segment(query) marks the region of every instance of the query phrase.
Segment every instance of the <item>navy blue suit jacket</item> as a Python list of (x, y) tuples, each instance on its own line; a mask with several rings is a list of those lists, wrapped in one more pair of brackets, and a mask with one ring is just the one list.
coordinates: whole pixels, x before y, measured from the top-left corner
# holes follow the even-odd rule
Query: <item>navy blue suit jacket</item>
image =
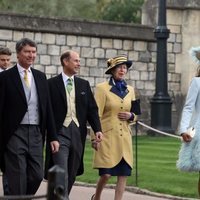
[[(76, 113), (78, 121), (80, 126), (79, 127), (81, 135), (82, 146), (83, 146), (82, 152), (84, 152), (85, 142), (87, 134), (87, 121), (90, 124), (94, 132), (101, 131), (101, 127), (100, 122), (98, 115), (98, 108), (92, 92), (88, 81), (85, 80), (75, 76), (74, 78), (75, 90), (75, 101)], [(59, 75), (48, 80), (49, 89), (50, 93), (56, 127), (57, 133), (62, 127), (66, 116), (67, 110), (67, 100), (65, 88), (62, 77), (62, 74)], [(82, 162), (77, 175), (81, 175), (82, 174), (84, 170), (83, 166), (83, 162)], [(49, 163), (46, 163), (48, 169), (50, 167)], [(46, 161), (49, 162), (49, 158), (48, 157)], [(82, 161), (83, 159), (83, 153), (82, 155)], [(47, 157), (49, 156), (47, 152)]]

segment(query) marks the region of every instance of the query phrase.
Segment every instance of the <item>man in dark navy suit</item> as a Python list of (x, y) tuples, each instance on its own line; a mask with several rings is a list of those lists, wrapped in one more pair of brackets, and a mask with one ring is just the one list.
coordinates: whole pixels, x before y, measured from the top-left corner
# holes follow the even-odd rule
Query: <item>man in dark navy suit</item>
[(73, 51), (66, 51), (61, 55), (60, 60), (63, 67), (63, 72), (59, 75), (48, 80), (50, 93), (56, 128), (58, 134), (58, 138), (60, 143), (60, 147), (59, 152), (53, 154), (53, 163), (58, 165), (65, 169), (65, 189), (65, 198), (68, 200), (68, 196), (75, 180), (76, 175), (81, 175), (83, 172), (83, 156), (87, 131), (87, 123), (88, 121), (96, 135), (96, 139), (99, 143), (102, 138), (101, 126), (98, 114), (98, 108), (93, 95), (88, 81), (87, 81), (74, 75), (78, 73), (80, 66), (80, 61), (79, 54)]
[(18, 62), (15, 66), (1, 73), (0, 74), (0, 167), (5, 174), (8, 181), (9, 191), (9, 195), (14, 195), (35, 194), (43, 178), (43, 147), (46, 130), (48, 135), (52, 152), (56, 153), (59, 149), (53, 117), (47, 82), (45, 74), (32, 68), (37, 52), (37, 47), (35, 42), (27, 38), (23, 38), (16, 43), (16, 50)]

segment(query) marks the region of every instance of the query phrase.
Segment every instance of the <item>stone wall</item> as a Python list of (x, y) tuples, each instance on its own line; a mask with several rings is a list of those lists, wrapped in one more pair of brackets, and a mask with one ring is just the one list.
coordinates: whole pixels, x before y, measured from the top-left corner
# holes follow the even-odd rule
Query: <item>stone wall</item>
[[(60, 55), (64, 50), (71, 49), (75, 50), (80, 53), (81, 63), (80, 76), (85, 79), (89, 80), (92, 87), (94, 88), (96, 84), (105, 80), (109, 77), (104, 74), (106, 67), (106, 60), (118, 54), (127, 54), (129, 59), (133, 60), (133, 67), (127, 75), (127, 79), (128, 83), (136, 88), (142, 101), (142, 113), (141, 120), (150, 125), (150, 98), (154, 95), (155, 89), (156, 50), (156, 43), (153, 32), (155, 27), (144, 25), (135, 25), (116, 23), (101, 22), (77, 21), (62, 19), (34, 17), (21, 15), (2, 14), (0, 16), (0, 45), (7, 46), (11, 49), (13, 53), (12, 58), (14, 63), (16, 61), (15, 46), (16, 42), (23, 37), (27, 37), (37, 42), (38, 46), (38, 56), (34, 67), (46, 73), (48, 77), (54, 76), (62, 71), (59, 59)], [(169, 92), (175, 102), (174, 97), (180, 94), (181, 88), (181, 74), (176, 72), (176, 59), (178, 54), (181, 54), (182, 46), (182, 40), (181, 27), (172, 23), (169, 27), (171, 31), (168, 41), (168, 59), (169, 71), (168, 75), (169, 87)], [(173, 127), (177, 128), (177, 108), (173, 102)]]
[[(180, 77), (180, 81), (178, 84), (180, 88), (180, 93), (175, 92), (171, 91), (171, 96), (173, 99), (173, 126), (177, 127), (181, 114), (182, 108), (188, 89), (191, 80), (196, 74), (196, 70), (198, 66), (191, 58), (188, 52), (191, 47), (199, 46), (200, 42), (200, 0), (166, 0), (167, 4), (167, 26), (171, 32), (170, 37), (168, 41), (168, 52), (169, 72), (171, 67), (174, 70), (175, 74), (181, 75)], [(143, 8), (142, 24), (149, 25), (156, 27), (157, 21), (158, 3), (160, 2), (157, 0), (146, 0)], [(169, 57), (175, 61), (171, 66)], [(171, 51), (175, 53), (172, 56)], [(169, 82), (169, 85), (174, 84)], [(169, 78), (171, 75), (169, 74)]]

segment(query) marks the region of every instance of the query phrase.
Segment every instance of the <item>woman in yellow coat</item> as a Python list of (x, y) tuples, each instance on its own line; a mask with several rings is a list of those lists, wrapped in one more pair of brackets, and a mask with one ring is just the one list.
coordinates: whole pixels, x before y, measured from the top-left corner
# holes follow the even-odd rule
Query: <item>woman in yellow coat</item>
[(117, 176), (117, 182), (115, 192), (115, 200), (121, 200), (123, 195), (124, 190), (126, 185), (127, 176), (131, 175), (133, 161), (132, 140), (132, 136), (129, 124), (136, 120), (137, 116), (140, 112), (139, 101), (135, 97), (134, 87), (128, 86), (124, 79), (126, 74), (128, 70), (132, 65), (132, 61), (128, 60), (126, 56), (118, 56), (113, 58), (112, 58), (107, 61), (108, 67), (105, 73), (107, 74), (111, 74), (110, 80), (99, 84), (96, 86), (95, 97), (99, 110), (99, 114), (101, 122), (103, 135), (103, 139), (100, 144), (93, 140), (92, 145), (96, 150), (94, 154), (94, 160), (93, 167), (99, 169), (100, 178), (97, 185), (96, 192), (91, 199), (94, 200), (100, 200), (101, 193), (108, 180), (112, 176)]

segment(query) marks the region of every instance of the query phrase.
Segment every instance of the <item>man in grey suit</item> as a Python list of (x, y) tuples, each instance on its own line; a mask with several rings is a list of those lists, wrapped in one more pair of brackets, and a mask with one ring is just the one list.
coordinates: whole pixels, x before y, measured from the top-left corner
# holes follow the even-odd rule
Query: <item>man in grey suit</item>
[(87, 133), (87, 123), (88, 121), (96, 135), (97, 142), (100, 142), (102, 138), (101, 126), (98, 114), (98, 108), (93, 95), (88, 81), (75, 76), (78, 72), (80, 67), (80, 61), (79, 54), (74, 51), (66, 51), (61, 55), (60, 60), (63, 67), (63, 72), (57, 76), (52, 78), (48, 80), (50, 94), (56, 127), (58, 134), (58, 138), (60, 143), (60, 147), (59, 152), (53, 154), (53, 163), (56, 164), (65, 169), (65, 199), (69, 200), (67, 199), (75, 180), (76, 175), (81, 175), (83, 172), (83, 155)]
[(46, 129), (48, 134), (52, 153), (56, 153), (59, 149), (53, 117), (47, 82), (45, 74), (32, 68), (37, 52), (37, 47), (35, 42), (27, 38), (23, 38), (16, 43), (16, 50), (18, 62), (15, 66), (1, 73), (0, 74), (0, 165), (1, 169), (5, 174), (8, 181), (9, 191), (9, 195), (22, 195), (35, 194), (43, 178), (43, 147), (46, 131)]

